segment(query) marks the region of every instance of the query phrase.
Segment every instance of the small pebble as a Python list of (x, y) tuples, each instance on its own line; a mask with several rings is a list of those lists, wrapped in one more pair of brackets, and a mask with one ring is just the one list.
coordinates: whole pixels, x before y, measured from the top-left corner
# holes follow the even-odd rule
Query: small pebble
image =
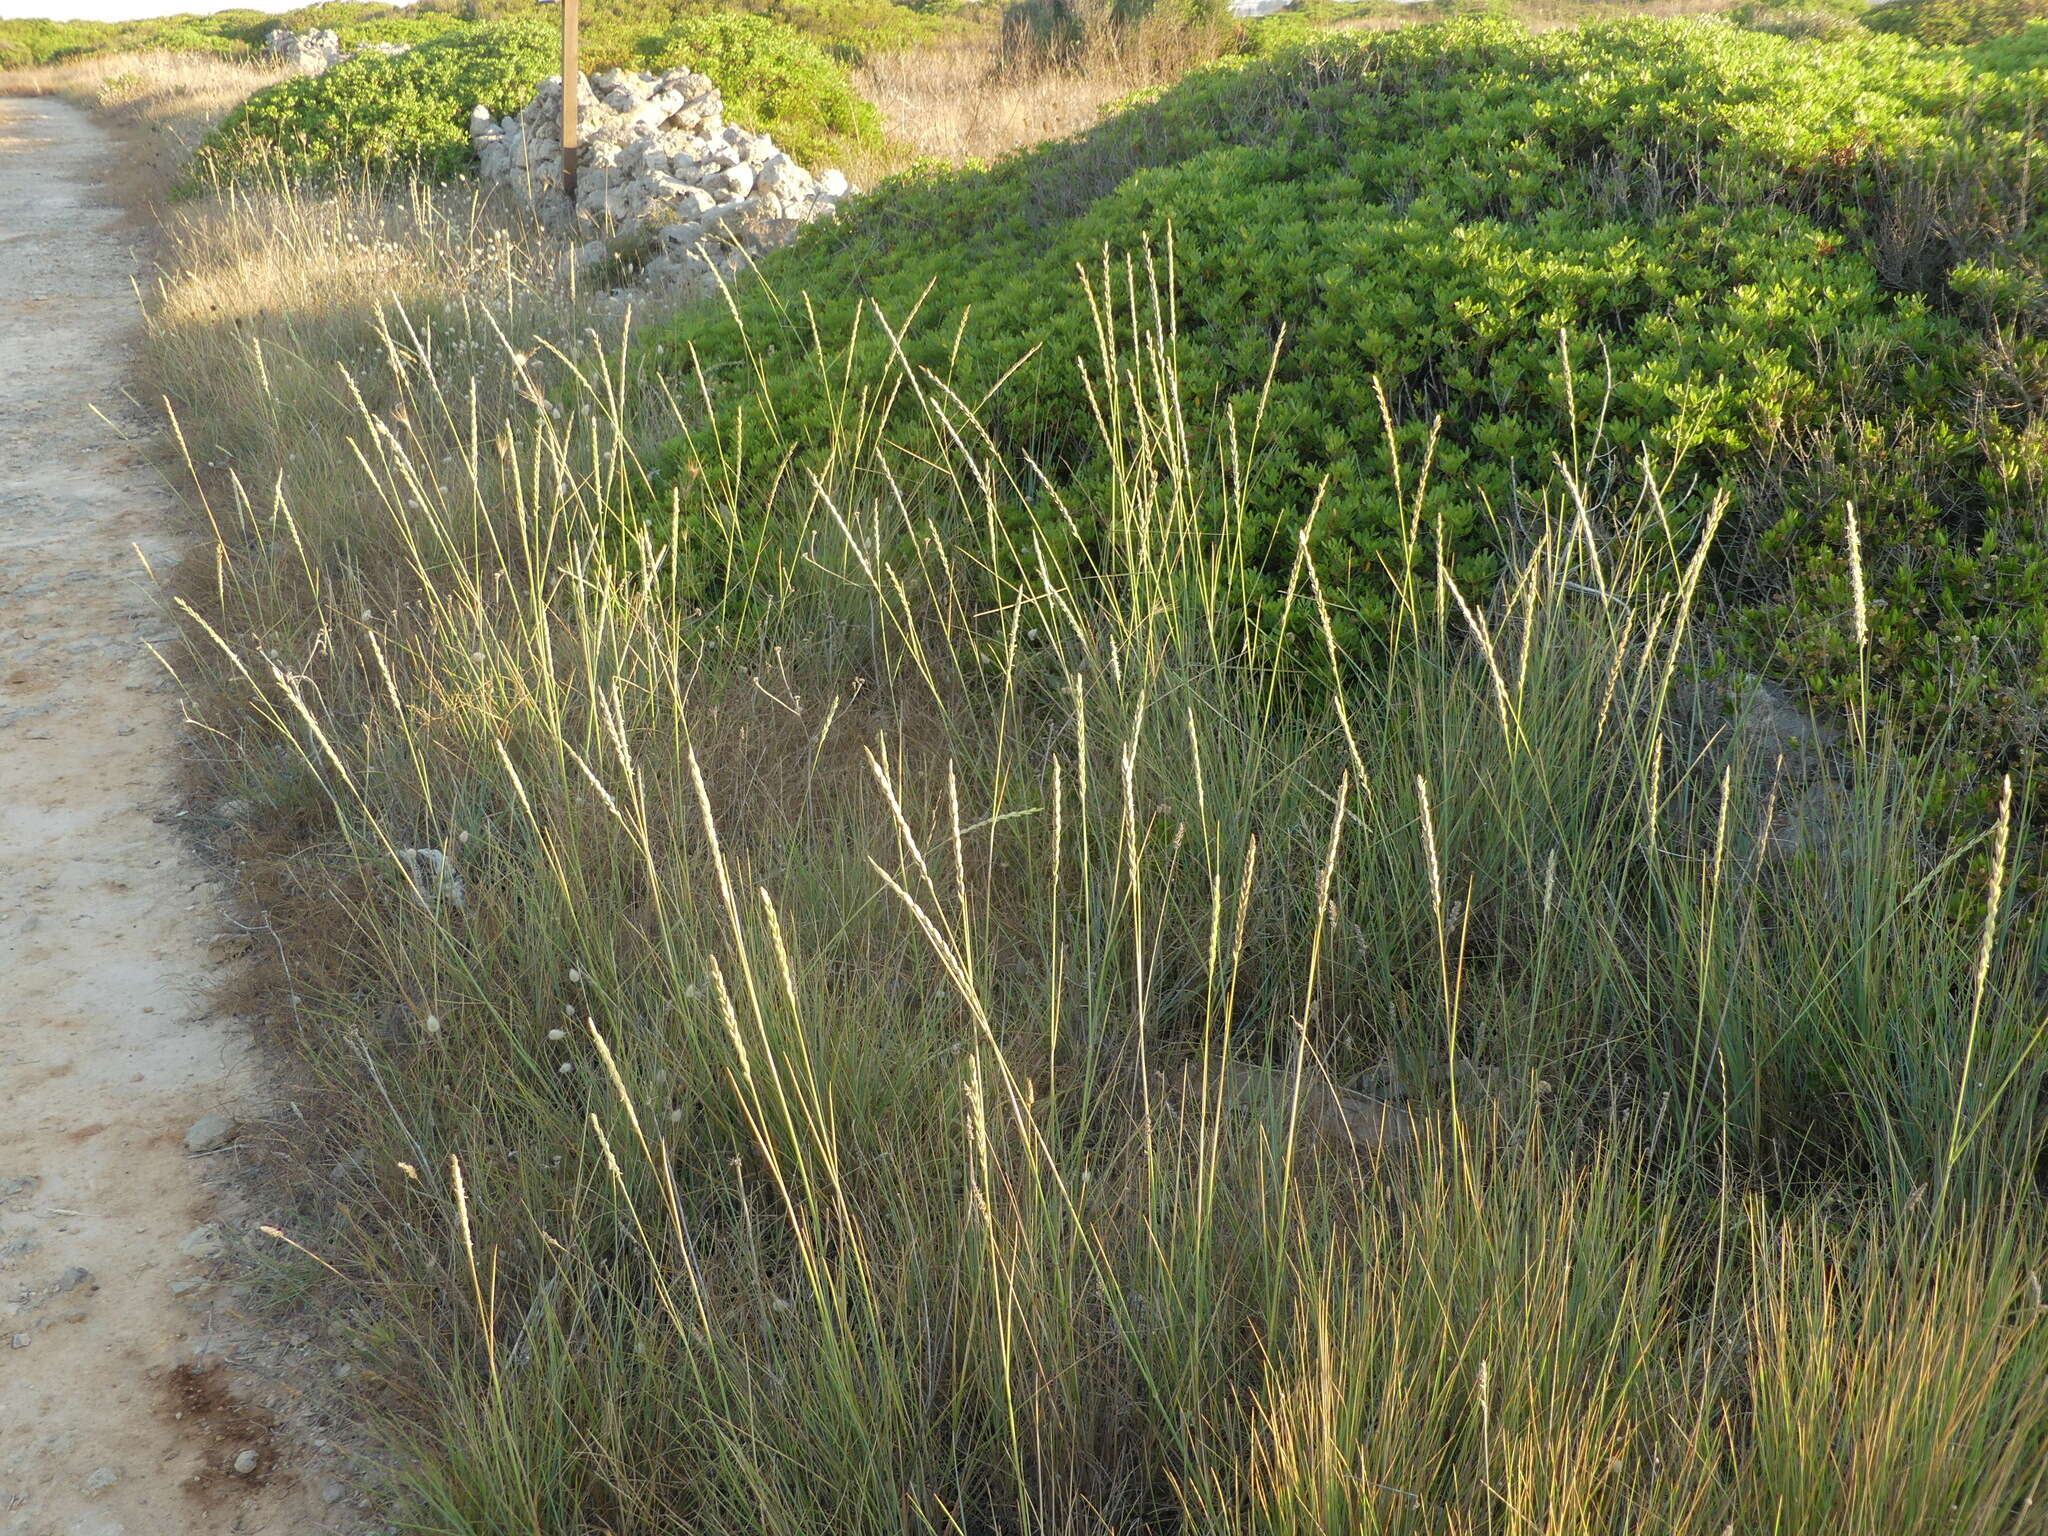
[(260, 1459), (256, 1449), (245, 1449), (237, 1455), (232, 1466), (236, 1475), (245, 1476), (252, 1474), (257, 1468)]

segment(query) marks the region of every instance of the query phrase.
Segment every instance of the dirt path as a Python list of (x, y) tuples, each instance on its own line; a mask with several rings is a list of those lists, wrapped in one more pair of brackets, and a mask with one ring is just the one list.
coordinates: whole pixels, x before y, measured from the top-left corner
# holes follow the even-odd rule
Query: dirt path
[(0, 1533), (41, 1536), (151, 1536), (328, 1529), (321, 1498), (302, 1487), (270, 1411), (278, 1393), (235, 1361), (244, 1344), (217, 1261), (238, 1228), (237, 1211), (209, 1182), (238, 1152), (187, 1153), (187, 1130), (207, 1115), (250, 1110), (257, 1085), (244, 1030), (208, 1012), (221, 896), (176, 829), (177, 699), (145, 642), (163, 628), (135, 551), (164, 571), (190, 526), (142, 452), (150, 423), (120, 393), (138, 336), (134, 240), (92, 190), (113, 147), (80, 109), (48, 99), (0, 101)]

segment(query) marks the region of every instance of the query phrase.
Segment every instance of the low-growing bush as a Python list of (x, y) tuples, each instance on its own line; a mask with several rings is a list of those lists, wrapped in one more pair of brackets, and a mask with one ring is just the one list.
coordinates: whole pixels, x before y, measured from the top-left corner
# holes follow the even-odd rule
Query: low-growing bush
[(452, 177), (471, 162), (466, 121), (479, 102), (499, 114), (516, 111), (530, 99), (538, 82), (559, 68), (558, 41), (545, 26), (531, 22), (500, 22), (448, 33), (396, 56), (368, 54), (340, 64), (320, 75), (290, 80), (255, 94), (228, 116), (203, 145), (194, 163), (200, 178), (234, 177), (259, 169), (301, 176), (363, 170), (375, 174), (414, 172), (437, 178)]
[(264, 19), (264, 36), (274, 27), (299, 32), (321, 29), (333, 31), (344, 48), (373, 43), (416, 44), (464, 27), (466, 23), (451, 11), (392, 6), (377, 0), (324, 0)]
[(2048, 0), (1886, 0), (1870, 9), (1863, 23), (1874, 31), (1907, 37), (1928, 46), (1954, 46), (1983, 43), (2020, 32), (2034, 21), (2048, 17)]
[(233, 55), (252, 52), (251, 41), (243, 32), (243, 13), (226, 13), (222, 16), (178, 15), (125, 22), (55, 21), (40, 19), (0, 20), (0, 68), (62, 62), (106, 53), (148, 51), (200, 51)]
[[(582, 55), (592, 68), (631, 63), (643, 41), (698, 15), (752, 15), (783, 23), (818, 43), (844, 63), (856, 64), (869, 55), (892, 52), (977, 32), (984, 25), (978, 0), (934, 0), (928, 4), (905, 4), (895, 0), (652, 0), (592, 0), (581, 8)], [(531, 0), (465, 0), (465, 15), (524, 18), (532, 14)]]
[(204, 14), (183, 14), (119, 22), (26, 20), (0, 20), (0, 67), (59, 62), (108, 53), (150, 51), (217, 53), (232, 56), (257, 53), (272, 30), (332, 29), (346, 48), (369, 43), (417, 43), (466, 25), (453, 11), (415, 6), (403, 7), (376, 0), (325, 0), (281, 14), (243, 8)]
[(1968, 59), (1979, 68), (2005, 73), (2012, 73), (2048, 69), (2048, 21), (2034, 22), (2022, 31), (1970, 47), (1967, 51)]
[(1729, 19), (1739, 26), (1796, 38), (1824, 38), (1837, 36), (1861, 23), (1870, 11), (1869, 0), (1791, 0), (1787, 3), (1762, 3), (1758, 0), (1749, 0), (1728, 13)]
[[(366, 54), (313, 77), (288, 81), (254, 95), (210, 136), (194, 163), (197, 177), (239, 176), (256, 170), (304, 177), (362, 168), (447, 178), (471, 163), (466, 120), (479, 102), (501, 115), (526, 105), (539, 81), (559, 70), (559, 35), (543, 23), (529, 20), (454, 25), (394, 58)], [(814, 43), (779, 22), (739, 13), (692, 17), (660, 34), (642, 38), (625, 57), (598, 47), (582, 61), (589, 70), (616, 64), (655, 70), (687, 65), (711, 76), (724, 92), (729, 117), (755, 130), (768, 131), (800, 159), (826, 158), (881, 139), (876, 109), (855, 92), (844, 68)], [(307, 24), (347, 25), (352, 6), (320, 6), (294, 15)], [(405, 18), (422, 27), (444, 26), (435, 17)]]
[(880, 122), (874, 106), (857, 94), (845, 69), (820, 47), (785, 24), (742, 12), (696, 15), (638, 45), (634, 60), (640, 68), (655, 70), (687, 67), (709, 76), (721, 89), (729, 116), (754, 130), (770, 133), (800, 160), (825, 158), (850, 145), (880, 140)]
[[(2048, 585), (2042, 445), (2048, 438), (2041, 152), (2029, 82), (1867, 34), (1816, 45), (1705, 22), (1631, 23), (1533, 37), (1503, 23), (1469, 22), (1341, 42), (1203, 73), (1083, 135), (983, 171), (901, 178), (770, 266), (768, 290), (682, 316), (658, 341), (670, 358), (765, 359), (772, 408), (745, 421), (747, 450), (767, 475), (827, 436), (835, 394), (814, 354), (858, 380), (901, 348), (981, 411), (1020, 484), (1016, 514), (1055, 540), (1094, 541), (1104, 470), (1074, 359), (1095, 346), (1097, 321), (1068, 275), (1163, 259), (1172, 243), (1178, 333), (1171, 365), (1192, 399), (1231, 402), (1257, 439), (1240, 557), (1257, 568), (1272, 623), (1304, 535), (1334, 598), (1341, 645), (1383, 627), (1417, 492), (1392, 471), (1378, 400), (1391, 404), (1398, 454), (1413, 465), (1435, 444), (1425, 523), (1478, 588), (1528, 502), (1598, 424), (1614, 457), (1578, 468), (1596, 481), (1620, 460), (1650, 464), (1680, 520), (1697, 520), (1717, 493), (1738, 492), (1743, 515), (1724, 542), (1722, 615), (1756, 655), (1825, 699), (1847, 699), (1866, 679), (1921, 729), (1961, 711), (1967, 742), (1990, 758), (2029, 757), (2043, 742)], [(728, 442), (745, 404), (738, 369), (712, 372), (710, 432)], [(687, 487), (710, 442), (685, 434), (666, 450), (675, 484)], [(910, 398), (874, 428), (919, 439)], [(1861, 556), (1846, 535), (1855, 503)]]

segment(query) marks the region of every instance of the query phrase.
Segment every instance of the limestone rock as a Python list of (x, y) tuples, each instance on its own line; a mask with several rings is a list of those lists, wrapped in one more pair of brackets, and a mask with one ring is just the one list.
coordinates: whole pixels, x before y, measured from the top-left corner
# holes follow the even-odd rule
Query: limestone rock
[(574, 207), (562, 189), (561, 119), (564, 85), (551, 76), (517, 114), (497, 119), (481, 105), (470, 114), (469, 131), (483, 180), (525, 198), (543, 224), (577, 236), (573, 264), (590, 271), (620, 248), (610, 238), (650, 228), (659, 236), (642, 277), (706, 293), (744, 268), (750, 257), (788, 243), (809, 223), (833, 216), (839, 202), (857, 192), (838, 169), (813, 172), (798, 163), (771, 138), (724, 122), (722, 97), (709, 79), (686, 68), (659, 73), (610, 68), (574, 82), (581, 149)]
[(337, 64), (366, 54), (392, 57), (408, 51), (408, 45), (389, 43), (369, 43), (353, 49), (343, 49), (334, 30), (314, 29), (298, 33), (281, 27), (270, 30), (265, 39), (265, 49), (272, 57), (291, 64), (305, 74), (320, 74)]
[(238, 1123), (230, 1117), (216, 1113), (206, 1115), (191, 1125), (185, 1134), (184, 1144), (188, 1154), (199, 1155), (215, 1151), (229, 1144), (234, 1138), (239, 1128)]

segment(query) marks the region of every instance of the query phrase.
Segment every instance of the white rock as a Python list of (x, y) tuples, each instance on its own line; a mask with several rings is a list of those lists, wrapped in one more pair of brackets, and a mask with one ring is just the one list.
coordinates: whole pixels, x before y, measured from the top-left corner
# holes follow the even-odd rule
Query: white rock
[(445, 853), (438, 849), (398, 849), (397, 857), (410, 882), (414, 896), (422, 906), (432, 909), (444, 901), (458, 909), (463, 906), (465, 895), (464, 884)]
[(208, 1223), (193, 1229), (178, 1245), (179, 1253), (198, 1262), (210, 1262), (221, 1257), (227, 1252), (228, 1244), (222, 1229), (216, 1224)]
[(762, 189), (786, 193), (807, 191), (815, 184), (810, 174), (785, 154), (777, 154), (756, 169), (756, 185)]
[[(744, 267), (746, 256), (788, 243), (809, 219), (831, 216), (834, 201), (852, 190), (836, 170), (817, 178), (776, 145), (771, 135), (753, 133), (724, 121), (722, 100), (709, 80), (685, 68), (660, 73), (609, 70), (576, 83), (583, 154), (574, 207), (562, 192), (559, 129), (562, 82), (546, 80), (518, 112), (494, 123), (482, 108), (471, 116), (471, 133), (483, 179), (526, 198), (545, 226), (561, 229), (578, 222), (616, 230), (648, 225), (658, 231), (662, 250), (648, 266), (648, 280), (674, 280), (685, 288), (714, 284), (717, 275)], [(461, 903), (460, 880), (438, 849), (416, 849), (399, 854), (416, 897), (426, 904)], [(586, 234), (568, 260), (587, 269), (607, 247)]]
[(184, 1144), (188, 1154), (199, 1155), (218, 1150), (232, 1142), (239, 1128), (238, 1122), (229, 1116), (213, 1113), (205, 1116), (192, 1124), (185, 1133)]
[(709, 226), (702, 220), (691, 220), (664, 226), (657, 232), (664, 247), (673, 252), (686, 252), (703, 240), (709, 231)]

